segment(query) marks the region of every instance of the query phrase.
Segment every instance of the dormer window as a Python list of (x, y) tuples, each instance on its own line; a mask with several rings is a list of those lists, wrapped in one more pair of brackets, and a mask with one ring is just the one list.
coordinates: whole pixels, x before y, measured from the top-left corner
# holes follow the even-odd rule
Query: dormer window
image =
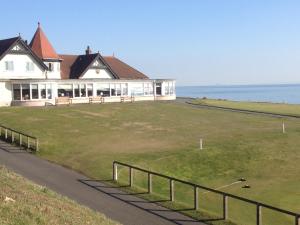
[(5, 61), (5, 70), (8, 71), (14, 71), (14, 65), (13, 61)]
[(54, 67), (53, 63), (49, 63), (48, 66), (50, 72), (53, 72), (54, 71)]
[(26, 71), (29, 72), (33, 72), (34, 70), (34, 63), (32, 62), (26, 62)]

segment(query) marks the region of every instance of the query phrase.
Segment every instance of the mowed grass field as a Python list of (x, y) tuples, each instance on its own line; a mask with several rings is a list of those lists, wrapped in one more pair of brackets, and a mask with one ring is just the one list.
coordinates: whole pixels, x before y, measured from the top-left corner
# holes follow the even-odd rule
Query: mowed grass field
[(35, 184), (12, 172), (1, 166), (0, 167), (0, 225), (35, 225), (50, 224), (63, 225), (67, 224), (78, 225), (86, 224), (95, 225), (115, 225), (120, 224), (110, 220), (103, 215), (85, 207), (81, 206), (67, 198), (59, 195), (56, 193), (44, 187)]
[(197, 99), (192, 101), (192, 102), (200, 104), (210, 105), (213, 106), (226, 107), (235, 109), (250, 110), (255, 111), (272, 113), (288, 115), (295, 116), (300, 116), (300, 105), (292, 104), (276, 103), (254, 102), (232, 101), (228, 100), (206, 99)]
[[(174, 102), (142, 102), (132, 104), (90, 104), (55, 107), (19, 108), (20, 107), (0, 108), (1, 123), (10, 127), (18, 129), (38, 137), (40, 141), (40, 157), (53, 161), (81, 172), (93, 178), (106, 180), (112, 177), (112, 160), (117, 160), (206, 186), (215, 188), (232, 183), (244, 176), (251, 189), (240, 188), (246, 183), (234, 185), (221, 190), (297, 212), (300, 212), (300, 148), (300, 119), (285, 119), (286, 133), (282, 133), (282, 119), (259, 115), (253, 115), (210, 109), (200, 109)], [(229, 216), (232, 221), (245, 225), (255, 224), (255, 207), (229, 199)], [(221, 198), (200, 190), (200, 206), (202, 210), (220, 215), (221, 209)], [(263, 210), (263, 216), (264, 225), (285, 225), (294, 224), (293, 218)], [(175, 184), (175, 199), (183, 204), (191, 206), (193, 193), (191, 188)], [(154, 178), (154, 192), (167, 199), (168, 182)], [(146, 182), (143, 175), (136, 173), (136, 182), (145, 187)], [(204, 139), (204, 150), (199, 150), (199, 138)], [(125, 181), (126, 169), (122, 169), (120, 178)]]

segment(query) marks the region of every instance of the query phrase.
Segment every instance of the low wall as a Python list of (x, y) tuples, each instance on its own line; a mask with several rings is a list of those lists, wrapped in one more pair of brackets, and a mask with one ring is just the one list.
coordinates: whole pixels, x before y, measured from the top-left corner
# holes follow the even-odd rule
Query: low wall
[[(44, 106), (48, 104), (51, 105), (55, 105), (55, 99), (50, 99), (52, 100), (46, 99), (45, 100), (41, 100), (23, 101), (17, 101), (7, 102), (6, 106)], [(166, 100), (175, 100), (176, 98), (176, 96), (174, 95), (172, 96), (155, 96), (157, 97), (151, 96), (136, 96), (134, 97), (134, 101), (153, 101), (157, 100), (161, 101)], [(114, 97), (105, 97), (104, 103), (114, 103), (121, 102), (121, 98), (118, 96)], [(74, 98), (70, 100), (72, 100), (72, 104), (80, 104), (89, 103), (89, 98)], [(129, 98), (124, 101), (126, 102), (131, 102), (130, 96)]]

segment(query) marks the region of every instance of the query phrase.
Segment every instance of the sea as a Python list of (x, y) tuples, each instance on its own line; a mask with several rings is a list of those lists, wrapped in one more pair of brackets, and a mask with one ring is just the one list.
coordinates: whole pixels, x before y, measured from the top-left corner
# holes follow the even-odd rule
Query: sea
[(300, 104), (300, 84), (278, 84), (274, 85), (226, 85), (204, 86), (176, 86), (176, 93), (177, 97), (188, 97), (199, 98), (222, 99), (240, 101), (265, 102), (279, 103)]

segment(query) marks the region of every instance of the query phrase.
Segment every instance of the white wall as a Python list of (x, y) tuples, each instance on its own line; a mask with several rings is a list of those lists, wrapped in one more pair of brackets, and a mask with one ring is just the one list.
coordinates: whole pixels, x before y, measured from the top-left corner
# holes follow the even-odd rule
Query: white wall
[(0, 106), (8, 106), (10, 105), (12, 100), (11, 83), (9, 82), (0, 82)]
[[(22, 79), (26, 78), (39, 79), (43, 79), (45, 78), (45, 74), (39, 66), (32, 58), (27, 55), (26, 55), (6, 54), (8, 55), (4, 56), (0, 62), (0, 79)], [(6, 71), (5, 65), (5, 61), (13, 61), (14, 63), (14, 70), (12, 71)], [(34, 71), (27, 72), (26, 69), (26, 62), (33, 62), (34, 64)]]
[[(61, 75), (60, 64), (61, 66), (60, 62), (51, 62), (53, 65), (53, 71), (47, 71), (47, 78), (50, 79), (61, 79)], [(44, 62), (44, 64), (48, 66), (49, 62)]]
[(99, 69), (100, 71), (97, 75), (96, 69), (92, 68), (93, 69), (88, 69), (85, 74), (84, 73), (82, 77), (81, 77), (82, 79), (97, 78), (109, 79), (113, 79), (113, 75), (108, 71), (105, 69)]

